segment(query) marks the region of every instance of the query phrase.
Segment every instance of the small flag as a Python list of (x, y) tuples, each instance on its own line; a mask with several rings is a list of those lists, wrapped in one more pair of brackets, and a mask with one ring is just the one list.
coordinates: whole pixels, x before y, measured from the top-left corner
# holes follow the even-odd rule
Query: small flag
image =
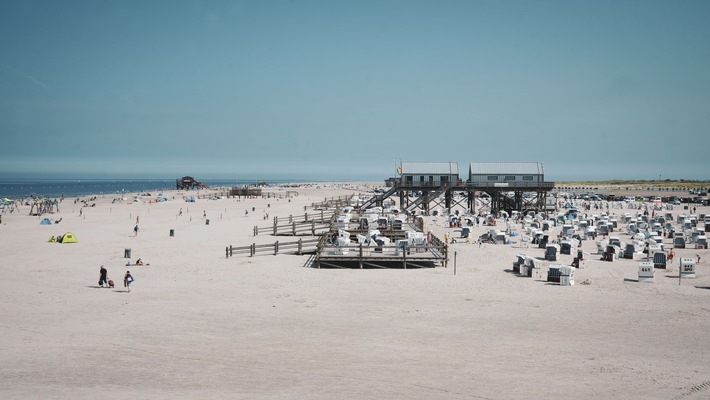
[(400, 166), (397, 167), (397, 172), (398, 174), (402, 174), (402, 167)]

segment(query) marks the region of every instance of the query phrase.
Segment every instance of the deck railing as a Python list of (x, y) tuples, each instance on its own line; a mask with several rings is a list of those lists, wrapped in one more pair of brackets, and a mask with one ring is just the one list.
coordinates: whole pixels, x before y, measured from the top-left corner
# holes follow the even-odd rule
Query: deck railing
[(476, 188), (499, 188), (503, 189), (508, 188), (516, 189), (525, 188), (536, 188), (551, 189), (555, 187), (555, 182), (467, 182), (466, 185), (467, 187)]
[(286, 242), (277, 241), (269, 244), (253, 244), (246, 246), (231, 246), (226, 247), (226, 259), (236, 254), (249, 254), (250, 258), (259, 253), (269, 253), (275, 255), (279, 254), (281, 252), (293, 253), (299, 255), (306, 253), (311, 253), (317, 251), (317, 246), (321, 239), (319, 238), (315, 238), (311, 239), (299, 239), (298, 241)]

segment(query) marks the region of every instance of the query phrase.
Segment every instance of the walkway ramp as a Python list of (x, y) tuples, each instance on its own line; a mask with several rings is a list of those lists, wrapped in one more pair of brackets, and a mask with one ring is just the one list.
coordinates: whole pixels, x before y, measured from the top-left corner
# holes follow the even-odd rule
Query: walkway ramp
[(360, 209), (363, 210), (373, 205), (381, 205), (383, 201), (397, 192), (397, 187), (393, 185), (388, 191), (383, 194), (376, 194), (369, 199), (361, 205)]

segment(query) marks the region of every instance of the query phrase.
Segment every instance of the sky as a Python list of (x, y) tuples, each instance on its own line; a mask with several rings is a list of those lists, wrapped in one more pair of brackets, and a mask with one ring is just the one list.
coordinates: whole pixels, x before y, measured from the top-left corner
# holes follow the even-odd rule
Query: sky
[(342, 180), (381, 180), (394, 175), (398, 162), (458, 162), (460, 171), (467, 174), (469, 162), (544, 162), (546, 180), (667, 179), (710, 179), (710, 1), (544, 1), (394, 1), (305, 1), (65, 0), (32, 1), (8, 0), (0, 2), (0, 177), (141, 178), (168, 177)]

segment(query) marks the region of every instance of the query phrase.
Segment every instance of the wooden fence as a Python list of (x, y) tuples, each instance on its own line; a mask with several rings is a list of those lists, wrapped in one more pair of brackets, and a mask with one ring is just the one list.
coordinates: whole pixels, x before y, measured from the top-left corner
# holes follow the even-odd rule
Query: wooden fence
[(325, 209), (336, 207), (341, 207), (348, 206), (353, 195), (348, 195), (344, 196), (334, 197), (328, 198), (326, 197), (323, 202), (316, 203), (312, 203), (311, 207), (316, 210)]
[(274, 236), (286, 235), (287, 236), (308, 235), (317, 236), (322, 230), (328, 231), (336, 216), (336, 210), (330, 211), (319, 210), (319, 212), (294, 216), (290, 214), (288, 218), (274, 217), (273, 224), (271, 227), (262, 227), (254, 226), (254, 236), (258, 236), (260, 232), (270, 232)]
[(206, 199), (218, 197), (230, 197), (230, 191), (228, 190), (226, 191), (208, 191), (205, 193), (199, 193), (194, 195), (190, 194), (190, 195), (185, 194), (184, 197), (192, 197), (196, 199)]
[(207, 199), (219, 197), (231, 198), (254, 197), (260, 197), (263, 199), (277, 198), (282, 199), (298, 196), (298, 192), (292, 191), (287, 191), (286, 193), (266, 192), (255, 192), (253, 193), (246, 190), (237, 190), (229, 189), (231, 190), (207, 191), (209, 190), (195, 194), (184, 194), (184, 197), (192, 197), (196, 199)]
[(253, 244), (246, 246), (238, 246), (240, 247), (230, 246), (226, 247), (226, 258), (232, 257), (235, 254), (249, 254), (250, 258), (259, 253), (270, 253), (275, 255), (281, 252), (287, 252), (299, 255), (306, 253), (312, 253), (316, 251), (318, 244), (322, 238), (305, 239), (301, 239), (291, 242), (281, 242), (277, 241), (272, 244)]
[(406, 245), (402, 246), (395, 244), (379, 246), (365, 246), (361, 244), (351, 244), (341, 247), (328, 246), (323, 238), (328, 237), (324, 234), (317, 246), (316, 255), (317, 268), (321, 268), (321, 264), (332, 267), (341, 268), (349, 268), (347, 263), (356, 263), (361, 270), (364, 266), (380, 268), (389, 268), (399, 264), (406, 270), (408, 266), (421, 267), (427, 263), (439, 263), (446, 268), (448, 264), (448, 246), (438, 240), (430, 244), (418, 245)]

